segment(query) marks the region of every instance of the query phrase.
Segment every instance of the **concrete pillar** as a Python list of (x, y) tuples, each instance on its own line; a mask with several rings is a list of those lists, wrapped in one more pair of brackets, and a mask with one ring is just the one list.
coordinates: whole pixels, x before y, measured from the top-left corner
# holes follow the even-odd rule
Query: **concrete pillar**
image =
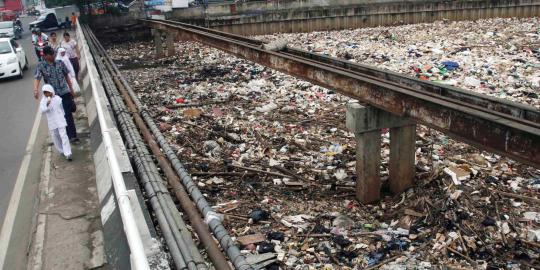
[(175, 43), (176, 36), (175, 32), (167, 32), (166, 34), (166, 38), (167, 56), (170, 57), (171, 57), (175, 55), (175, 47), (174, 43)]
[(363, 203), (370, 203), (378, 201), (380, 198), (380, 189), (381, 185), (380, 176), (381, 152), (381, 134), (379, 130), (370, 131), (359, 133), (355, 133), (356, 143), (357, 143), (356, 150), (356, 174), (357, 178), (356, 189), (356, 198)]
[(162, 40), (162, 35), (161, 31), (156, 29), (152, 29), (152, 34), (154, 39), (154, 43), (156, 51), (156, 58), (159, 58), (164, 57), (163, 47)]
[(389, 179), (390, 189), (392, 193), (397, 194), (402, 192), (412, 186), (415, 174), (415, 154), (416, 128), (416, 124), (412, 124), (390, 128), (390, 146), (389, 169)]
[(349, 103), (347, 106), (346, 125), (349, 130), (355, 134), (357, 145), (356, 159), (357, 161), (356, 167), (357, 179), (356, 198), (363, 203), (371, 203), (380, 200), (380, 173), (381, 153), (380, 149), (381, 139), (380, 129), (385, 128), (391, 128), (390, 141), (390, 163), (389, 167), (390, 175), (390, 188), (392, 192), (399, 193), (411, 186), (413, 182), (415, 169), (414, 165), (415, 141), (415, 132), (416, 125), (412, 122), (405, 118), (395, 116), (389, 113), (371, 106), (366, 106), (356, 103)]

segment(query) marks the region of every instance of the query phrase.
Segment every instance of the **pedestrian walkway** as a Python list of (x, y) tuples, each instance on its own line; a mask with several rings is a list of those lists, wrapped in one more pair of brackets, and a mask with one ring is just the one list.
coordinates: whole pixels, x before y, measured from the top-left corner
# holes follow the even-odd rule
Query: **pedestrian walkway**
[(30, 246), (30, 252), (27, 269), (37, 270), (42, 269), (109, 269), (105, 263), (102, 229), (95, 177), (95, 170), (90, 149), (90, 141), (88, 129), (88, 122), (83, 97), (76, 98), (77, 108), (75, 115), (76, 124), (80, 142), (72, 145), (73, 151), (73, 161), (69, 162), (62, 155), (49, 146), (45, 151), (40, 184), (40, 194), (36, 225), (32, 242)]

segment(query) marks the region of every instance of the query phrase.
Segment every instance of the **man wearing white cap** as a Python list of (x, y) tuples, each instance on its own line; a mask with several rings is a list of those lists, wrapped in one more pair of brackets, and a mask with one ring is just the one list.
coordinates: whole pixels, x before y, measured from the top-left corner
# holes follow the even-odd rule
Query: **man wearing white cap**
[(67, 124), (64, 115), (64, 110), (62, 104), (62, 98), (56, 95), (53, 87), (49, 84), (45, 84), (42, 88), (43, 95), (40, 104), (40, 111), (45, 114), (47, 118), (50, 135), (56, 149), (65, 156), (68, 161), (72, 161), (72, 153), (69, 139), (66, 130)]

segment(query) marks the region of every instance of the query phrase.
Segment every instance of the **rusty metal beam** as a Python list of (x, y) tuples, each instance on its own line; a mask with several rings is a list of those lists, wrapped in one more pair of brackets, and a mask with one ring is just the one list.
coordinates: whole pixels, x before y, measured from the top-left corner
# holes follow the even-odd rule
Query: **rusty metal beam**
[(383, 80), (404, 86), (416, 90), (434, 94), (443, 97), (490, 109), (491, 110), (533, 122), (540, 123), (540, 110), (528, 105), (480, 94), (455, 87), (444, 85), (422, 80), (392, 71), (379, 69), (375, 67), (336, 58), (325, 55), (312, 53), (307, 51), (295, 48), (286, 48), (283, 52), (296, 56), (321, 62), (326, 63), (333, 66), (342, 68)]
[(155, 29), (175, 31), (185, 40), (192, 40), (224, 51), (237, 56), (333, 90), (399, 116), (409, 117), (418, 122), (443, 132), (454, 138), (479, 148), (509, 157), (521, 162), (540, 168), (540, 129), (538, 124), (526, 120), (488, 112), (485, 108), (482, 110), (464, 102), (456, 102), (400, 87), (391, 82), (386, 82), (352, 72), (292, 56), (282, 53), (263, 50), (258, 46), (239, 41), (216, 34), (161, 21), (142, 20), (144, 24)]

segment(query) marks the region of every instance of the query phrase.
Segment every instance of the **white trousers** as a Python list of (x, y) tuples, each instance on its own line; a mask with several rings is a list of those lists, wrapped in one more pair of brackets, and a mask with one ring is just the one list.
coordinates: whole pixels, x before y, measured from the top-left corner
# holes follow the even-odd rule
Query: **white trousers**
[(61, 127), (56, 129), (50, 130), (50, 134), (56, 149), (66, 157), (72, 155), (72, 152), (69, 139), (65, 127)]

